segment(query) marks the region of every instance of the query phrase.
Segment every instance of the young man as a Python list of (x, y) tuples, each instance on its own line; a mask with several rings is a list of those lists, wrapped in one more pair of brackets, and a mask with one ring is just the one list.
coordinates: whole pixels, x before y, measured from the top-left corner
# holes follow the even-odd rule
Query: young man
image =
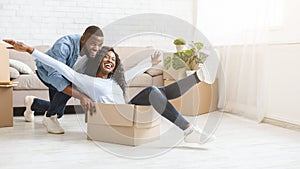
[[(24, 113), (25, 120), (31, 122), (34, 118), (34, 111), (46, 112), (43, 118), (43, 123), (46, 127), (48, 132), (54, 134), (63, 134), (64, 132), (63, 128), (62, 128), (57, 120), (63, 116), (67, 101), (72, 97), (79, 99), (81, 104), (84, 109), (88, 110), (93, 108), (93, 104), (92, 100), (74, 88), (72, 88), (72, 84), (67, 80), (58, 72), (52, 68), (36, 60), (37, 72), (36, 70), (37, 75), (42, 82), (49, 88), (49, 92), (50, 102), (48, 101), (42, 100), (32, 96), (26, 96), (25, 101), (26, 109)], [(101, 49), (103, 42), (103, 32), (99, 27), (95, 26), (89, 26), (82, 35), (70, 35), (64, 36), (57, 40), (54, 45), (45, 53), (57, 60), (64, 63), (78, 72), (83, 73), (85, 69), (85, 64), (88, 58), (94, 58), (97, 52)]]

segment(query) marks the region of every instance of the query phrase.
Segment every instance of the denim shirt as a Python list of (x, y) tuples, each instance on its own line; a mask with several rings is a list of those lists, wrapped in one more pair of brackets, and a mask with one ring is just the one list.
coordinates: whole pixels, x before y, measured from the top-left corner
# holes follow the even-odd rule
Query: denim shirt
[[(80, 51), (80, 41), (81, 35), (68, 35), (62, 37), (55, 42), (51, 49), (49, 49), (46, 53), (46, 54), (59, 61), (67, 65), (72, 68), (74, 65), (79, 55)], [(36, 61), (37, 71), (41, 79), (45, 82), (52, 85), (54, 87), (59, 91), (62, 91), (68, 86), (72, 84), (67, 80), (58, 72), (54, 69), (49, 66), (46, 65), (37, 60), (34, 61)]]

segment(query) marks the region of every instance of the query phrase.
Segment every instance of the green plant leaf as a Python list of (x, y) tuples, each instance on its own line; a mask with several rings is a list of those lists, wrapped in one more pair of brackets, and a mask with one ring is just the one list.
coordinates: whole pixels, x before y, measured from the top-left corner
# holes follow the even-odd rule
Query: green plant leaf
[(178, 45), (185, 45), (186, 43), (186, 41), (185, 40), (181, 38), (178, 38), (174, 40), (173, 43), (173, 44)]
[(187, 49), (189, 50), (183, 50), (182, 52), (186, 55), (190, 55), (194, 52), (193, 51), (192, 49)]
[(197, 50), (201, 50), (203, 47), (204, 46), (203, 43), (199, 42), (198, 42), (194, 43), (194, 44), (197, 49)]
[(168, 57), (164, 59), (164, 67), (167, 71), (170, 67), (171, 65), (171, 58), (169, 55)]
[(172, 60), (172, 65), (175, 70), (177, 70), (181, 68), (184, 68), (186, 65), (184, 61), (180, 58), (177, 56), (175, 54)]

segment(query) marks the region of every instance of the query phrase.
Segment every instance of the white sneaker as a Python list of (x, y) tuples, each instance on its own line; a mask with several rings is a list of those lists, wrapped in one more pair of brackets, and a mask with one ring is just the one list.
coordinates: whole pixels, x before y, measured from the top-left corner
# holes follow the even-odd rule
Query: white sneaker
[(210, 135), (197, 128), (193, 127), (186, 129), (187, 130), (189, 131), (183, 131), (185, 132), (184, 141), (187, 143), (197, 143), (202, 144), (213, 141), (216, 139), (215, 135)]
[(24, 100), (24, 103), (26, 107), (26, 110), (24, 112), (24, 117), (26, 122), (32, 122), (34, 119), (34, 111), (31, 110), (31, 106), (35, 98), (38, 98), (34, 96), (26, 96)]
[(57, 134), (64, 134), (64, 129), (61, 127), (59, 122), (57, 118), (57, 115), (49, 117), (46, 117), (46, 112), (43, 118), (43, 121), (42, 121), (45, 126), (47, 129), (48, 133)]
[(202, 66), (201, 64), (199, 71), (198, 69), (197, 71), (197, 75), (200, 80), (204, 82), (209, 84), (213, 84), (216, 78), (217, 73), (219, 65), (219, 59), (216, 51), (212, 51), (206, 59)]

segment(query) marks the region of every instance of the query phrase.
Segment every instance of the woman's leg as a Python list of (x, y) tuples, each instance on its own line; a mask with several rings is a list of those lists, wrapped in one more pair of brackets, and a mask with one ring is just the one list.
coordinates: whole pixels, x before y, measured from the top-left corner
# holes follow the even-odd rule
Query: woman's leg
[(158, 88), (161, 90), (168, 100), (177, 98), (181, 96), (191, 88), (195, 85), (200, 82), (200, 81), (196, 73), (193, 74), (185, 78), (175, 82), (167, 86), (162, 87)]
[(183, 130), (187, 129), (188, 128), (190, 124), (189, 123), (174, 107), (168, 100), (161, 90), (154, 86), (149, 86), (151, 87), (148, 87), (143, 90), (138, 94), (129, 102), (130, 104), (143, 105), (152, 105), (157, 112), (158, 112), (164, 117), (176, 125)]
[(201, 130), (197, 129), (184, 118), (174, 107), (168, 100), (168, 98), (175, 98), (180, 96), (196, 84), (200, 82), (196, 74), (194, 74), (184, 79), (162, 88), (158, 88), (154, 86), (150, 86), (143, 90), (132, 99), (129, 103), (139, 105), (152, 105), (156, 111), (160, 113), (164, 117), (173, 123), (177, 126), (184, 131), (184, 138), (185, 142), (198, 143), (202, 144), (215, 139), (215, 136), (211, 136), (204, 132), (204, 134)]

